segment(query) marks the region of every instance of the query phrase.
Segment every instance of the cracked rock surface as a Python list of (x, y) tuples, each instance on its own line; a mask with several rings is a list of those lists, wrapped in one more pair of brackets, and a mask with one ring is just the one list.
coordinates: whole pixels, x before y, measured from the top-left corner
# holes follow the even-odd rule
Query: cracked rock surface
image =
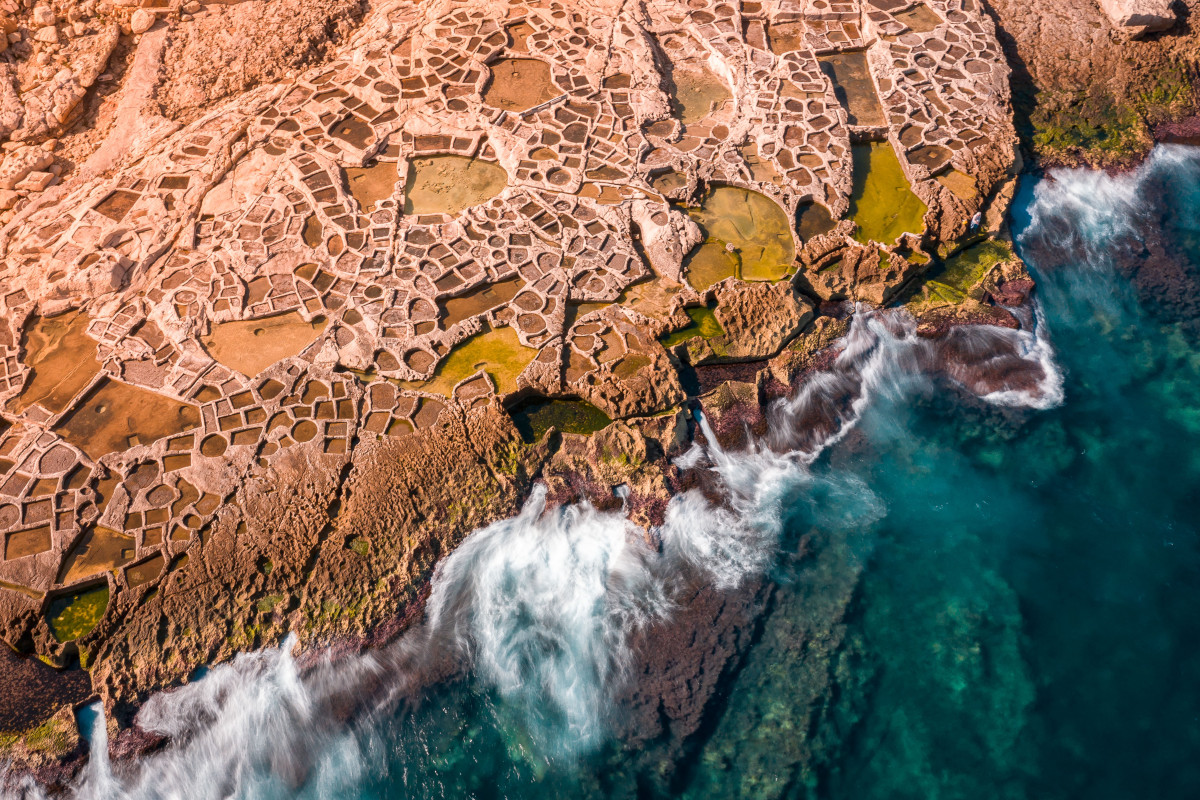
[[(130, 7), (76, 19), (50, 5), (20, 12), (28, 58), (0, 61), (0, 221), (0, 634), (11, 646), (61, 666), (83, 661), (94, 691), (119, 711), (205, 665), (297, 629), (307, 638), (377, 635), (419, 603), (434, 563), (473, 528), (517, 511), (534, 476), (547, 480), (561, 502), (630, 484), (638, 524), (652, 525), (670, 489), (661, 458), (685, 446), (688, 369), (769, 359), (804, 332), (832, 330), (818, 303), (889, 302), (965, 234), (972, 215), (1008, 201), (1017, 160), (1006, 64), (992, 23), (975, 0), (772, 0), (738, 3), (661, 0), (309, 3), (280, 31), (297, 3), (257, 1), (217, 8), (174, 5), (134, 24)], [(122, 36), (129, 48), (116, 107), (106, 138), (58, 174), (51, 140), (86, 96)], [(593, 439), (524, 442), (508, 410), (534, 397), (582, 399), (617, 422)], [(864, 147), (895, 166), (890, 191), (910, 193), (918, 212), (909, 228), (871, 239), (860, 201)], [(69, 64), (18, 95), (48, 26), (68, 33)], [(55, 608), (98, 589), (108, 593), (89, 628), (68, 637)], [(708, 307), (721, 336), (672, 343)], [(261, 35), (274, 45), (240, 53), (238, 42)], [(1017, 262), (1003, 279), (1027, 280)]]

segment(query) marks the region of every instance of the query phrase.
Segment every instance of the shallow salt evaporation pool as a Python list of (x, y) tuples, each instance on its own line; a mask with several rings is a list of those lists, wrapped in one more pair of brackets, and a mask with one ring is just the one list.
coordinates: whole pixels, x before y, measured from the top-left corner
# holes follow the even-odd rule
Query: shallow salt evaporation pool
[(411, 215), (436, 214), (454, 215), (468, 208), (482, 203), (499, 194), (507, 184), (508, 175), (500, 165), (488, 161), (456, 155), (438, 155), (411, 159), (408, 166), (403, 213)]
[(735, 277), (749, 281), (771, 281), (781, 279), (787, 275), (795, 260), (795, 246), (787, 216), (779, 205), (763, 194), (738, 187), (720, 185), (709, 189), (698, 205), (684, 210), (702, 229), (706, 239), (685, 259), (685, 271), (688, 282), (699, 292), (726, 278)]
[[(1037, 800), (1188, 798), (1200, 795), (1200, 616), (1200, 525), (1194, 495), (1200, 480), (1200, 317), (1127, 273), (1119, 256), (1140, 254), (1139, 242), (1154, 240), (1169, 250), (1176, 280), (1200, 282), (1200, 152), (1161, 147), (1146, 168), (1119, 176), (1071, 170), (1026, 183), (1016, 198), (1015, 237), (1039, 284), (1038, 336), (984, 328), (963, 333), (968, 343), (1017, 342), (1028, 354), (1053, 342), (1062, 390), (1032, 407), (985, 402), (914, 374), (904, 356), (926, 346), (900, 312), (855, 318), (845, 356), (819, 378), (822, 387), (872, 384), (853, 429), (812, 461), (752, 453), (696, 452), (677, 467), (714, 471), (735, 501), (728, 513), (702, 502), (678, 503), (652, 547), (621, 511), (599, 512), (582, 504), (549, 511), (539, 490), (520, 515), (476, 531), (447, 560), (435, 583), (430, 619), (412, 648), (298, 664), (290, 642), (216, 667), (183, 688), (152, 698), (140, 721), (174, 741), (125, 764), (109, 765), (104, 719), (81, 713), (95, 755), (74, 796), (312, 798), (673, 798)], [(628, 729), (620, 677), (630, 674), (631, 631), (658, 620), (685, 625), (671, 581), (693, 568), (716, 593), (758, 573), (770, 579), (770, 604), (753, 623), (744, 656), (722, 674), (702, 724), (678, 739), (653, 706), (649, 729)], [(367, 701), (357, 689), (405, 679), (408, 655), (444, 644), (474, 660), (458, 680), (422, 689), (420, 704), (384, 707), (349, 724), (337, 712)], [(657, 652), (667, 641), (655, 634), (642, 644)], [(735, 593), (719, 596), (723, 610), (739, 603)], [(819, 403), (823, 391), (797, 395)]]
[(920, 234), (924, 229), (924, 215), (929, 209), (913, 192), (891, 145), (886, 142), (852, 144), (853, 168), (853, 188), (850, 200), (850, 216), (858, 227), (854, 237), (864, 243), (892, 244), (903, 233)]

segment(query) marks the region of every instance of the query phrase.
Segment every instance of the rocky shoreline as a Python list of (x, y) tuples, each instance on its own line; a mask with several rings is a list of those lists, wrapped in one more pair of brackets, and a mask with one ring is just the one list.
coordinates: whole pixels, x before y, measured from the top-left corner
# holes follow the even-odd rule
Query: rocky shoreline
[[(588, 4), (570, 13), (553, 1), (518, 13), (504, 4), (327, 3), (302, 19), (314, 44), (326, 30), (339, 49), (303, 48), (268, 57), (244, 86), (218, 83), (202, 99), (177, 70), (207, 30), (241, 36), (258, 4), (286, 17), (285, 0), (226, 7), (172, 4), (164, 13), (120, 5), (94, 17), (25, 5), (5, 67), (25, 83), (40, 80), (27, 64), (65, 58), (42, 31), (137, 48), (127, 74), (151, 76), (104, 99), (92, 96), (108, 53), (73, 101), (156, 106), (138, 129), (71, 139), (72, 117), (6, 132), (0, 283), (7, 316), (0, 332), (0, 530), (0, 634), (13, 649), (63, 670), (27, 680), (23, 666), (0, 689), (0, 712), (51, 696), (40, 718), (0, 714), (0, 754), (49, 785), (64, 785), (85, 758), (73, 715), (82, 675), (107, 708), (114, 757), (130, 757), (163, 743), (132, 726), (140, 703), (203, 667), (299, 633), (307, 649), (382, 647), (420, 618), (436, 565), (473, 530), (518, 513), (535, 481), (546, 485), (551, 504), (622, 508), (651, 537), (672, 496), (695, 487), (722, 503), (702, 473), (672, 463), (696, 440), (699, 408), (726, 450), (767, 435), (767, 407), (837, 358), (853, 304), (904, 306), (929, 346), (921, 366), (974, 393), (1030, 390), (1041, 379), (999, 338), (984, 358), (956, 331), (966, 324), (1028, 329), (1033, 280), (1005, 241), (1005, 216), (1021, 166), (1003, 56), (1039, 44), (1010, 31), (1008, 3), (996, 3), (1001, 35), (974, 1), (845, 2), (821, 13), (784, 1), (698, 11), (682, 3)], [(682, 747), (709, 706), (718, 677), (734, 667), (772, 589), (756, 582), (725, 599), (702, 587), (668, 636), (692, 649), (646, 653), (626, 697), (633, 743), (656, 735), (648, 719), (667, 707), (668, 749)], [(788, 447), (817, 448), (841, 422), (827, 410), (798, 420)], [(73, 600), (104, 591), (104, 606), (86, 631), (65, 636)], [(1150, 47), (1147, 63), (1179, 52), (1170, 32), (1108, 48)], [(851, 575), (816, 636), (833, 640), (855, 585)], [(876, 217), (867, 201), (911, 207), (918, 231)], [(1191, 122), (1161, 122), (1162, 136), (1193, 136)], [(514, 420), (530, 407), (534, 437)], [(93, 418), (126, 414), (118, 431)]]
[(998, 35), (1011, 67), (1017, 130), (1024, 148), (1040, 168), (1088, 166), (1096, 168), (1126, 170), (1142, 162), (1156, 141), (1170, 140), (1172, 130), (1200, 112), (1200, 33), (1196, 21), (1198, 5), (1192, 0), (1171, 5), (1159, 2), (1107, 4), (1135, 11), (1140, 6), (1163, 18), (1161, 29), (1148, 31), (1124, 26), (1100, 2), (1073, 0), (1052, 5), (1032, 4), (1010, 0), (995, 0), (987, 5), (997, 23)]

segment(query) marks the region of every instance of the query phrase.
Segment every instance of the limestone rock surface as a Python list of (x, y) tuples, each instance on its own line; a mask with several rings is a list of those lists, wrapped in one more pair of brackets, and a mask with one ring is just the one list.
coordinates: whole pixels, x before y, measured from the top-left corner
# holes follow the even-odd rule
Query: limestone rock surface
[[(1036, 154), (1049, 162), (1127, 163), (1143, 156), (1152, 143), (1155, 128), (1200, 114), (1200, 88), (1195, 77), (1200, 66), (1200, 0), (1178, 0), (1173, 4), (1152, 0), (1144, 4), (1115, 2), (1104, 8), (1095, 0), (1064, 0), (1048, 3), (1019, 0), (996, 0), (990, 3), (1007, 57), (1014, 66), (1013, 87), (1015, 101)], [(1132, 38), (1106, 9), (1150, 8), (1155, 19), (1164, 19), (1176, 8), (1184, 9), (1169, 31)]]
[(1099, 0), (1101, 6), (1114, 25), (1134, 35), (1139, 35), (1167, 30), (1176, 22), (1176, 14), (1171, 0)]
[[(538, 474), (556, 499), (614, 503), (613, 486), (628, 486), (630, 518), (650, 531), (676, 486), (669, 462), (689, 438), (685, 401), (713, 387), (738, 410), (756, 404), (767, 381), (796, 375), (839, 326), (825, 312), (816, 335), (803, 333), (816, 313), (809, 298), (886, 304), (931, 263), (919, 257), (957, 239), (1018, 164), (1006, 65), (992, 20), (972, 0), (928, 0), (917, 17), (880, 0), (744, 3), (458, 0), (252, 0), (230, 4), (47, 3), (58, 43), (32, 37), (34, 10), (23, 5), (10, 52), (0, 56), (0, 206), (0, 635), (18, 650), (64, 668), (84, 656), (91, 685), (122, 720), (148, 693), (171, 685), (196, 668), (299, 630), (310, 640), (387, 638), (418, 613), (434, 563), (475, 527), (515, 512)], [(863, 147), (873, 146), (891, 168), (887, 191), (908, 191), (927, 208), (901, 230), (871, 234), (855, 207)], [(574, 433), (527, 442), (511, 418), (520, 402), (551, 398), (590, 403), (616, 421), (590, 440)], [(669, 336), (700, 346), (689, 324), (711, 302), (723, 332), (711, 363), (683, 363)], [(103, 589), (93, 628), (63, 633), (51, 609)], [(739, 410), (725, 423), (745, 432)]]

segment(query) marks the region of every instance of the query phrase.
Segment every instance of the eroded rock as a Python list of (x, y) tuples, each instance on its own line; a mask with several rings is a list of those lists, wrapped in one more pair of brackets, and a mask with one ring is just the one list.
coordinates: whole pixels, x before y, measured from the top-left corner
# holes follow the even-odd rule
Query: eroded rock
[(1171, 0), (1098, 0), (1101, 6), (1114, 25), (1128, 33), (1137, 36), (1167, 30), (1175, 24), (1176, 16)]
[[(687, 443), (683, 363), (659, 341), (711, 298), (722, 337), (687, 343), (694, 369), (728, 370), (697, 380), (721, 435), (746, 436), (770, 380), (797, 377), (840, 328), (829, 318), (805, 334), (814, 309), (799, 292), (883, 304), (925, 267), (911, 252), (955, 238), (1016, 163), (1006, 70), (990, 19), (954, 0), (929, 0), (939, 23), (919, 32), (879, 5), (854, 2), (833, 13), (783, 2), (702, 9), (674, 0), (636, 4), (382, 3), (256, 1), (167, 11), (152, 29), (133, 3), (117, 5), (112, 22), (69, 11), (71, 64), (37, 63), (25, 42), (17, 69), (0, 61), (0, 132), (33, 145), (71, 124), (118, 43), (120, 24), (143, 32), (126, 75), (108, 141), (60, 184), (49, 149), (14, 146), (0, 169), (10, 184), (0, 243), (0, 522), (0, 629), (8, 641), (62, 666), (86, 650), (92, 684), (124, 723), (139, 700), (194, 670), (297, 629), (314, 641), (333, 636), (386, 639), (413, 617), (435, 562), (474, 528), (515, 512), (538, 473), (559, 502), (582, 498), (612, 507), (617, 484), (627, 486), (630, 518), (648, 529), (659, 522), (677, 476), (666, 461)], [(855, 183), (851, 138), (873, 138), (900, 166), (895, 179), (929, 208), (913, 229), (875, 243), (849, 215)], [(591, 439), (567, 434), (524, 445), (503, 405), (532, 392), (585, 399), (617, 421)], [(94, 585), (110, 592), (94, 628), (60, 641), (46, 616), (51, 600)], [(823, 67), (825, 56), (860, 52), (870, 94), (845, 106)], [(714, 187), (743, 201), (734, 232), (692, 207)], [(796, 210), (817, 203), (831, 225), (799, 233)], [(79, 554), (101, 540), (110, 544), (97, 569), (80, 578)], [(800, 23), (802, 35), (771, 38), (770, 26)], [(864, 99), (879, 106), (869, 125), (857, 120)], [(755, 238), (761, 211), (781, 227)], [(994, 286), (993, 299), (1019, 293), (1012, 281)]]

